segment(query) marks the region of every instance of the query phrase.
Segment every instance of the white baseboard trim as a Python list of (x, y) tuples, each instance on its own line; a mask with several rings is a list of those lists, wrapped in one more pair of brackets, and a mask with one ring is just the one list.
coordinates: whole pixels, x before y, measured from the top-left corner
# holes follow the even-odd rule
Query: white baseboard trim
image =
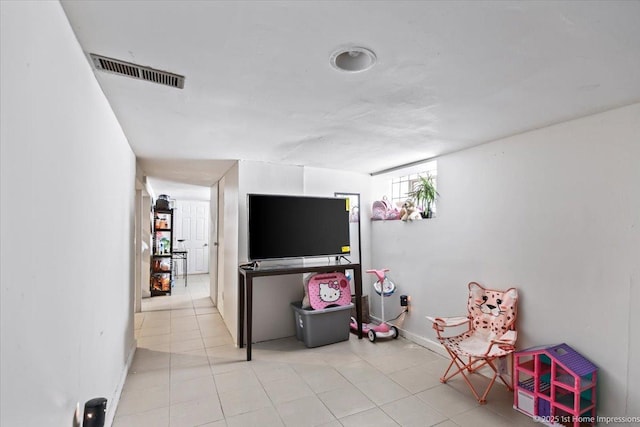
[[(448, 359), (449, 355), (440, 343), (412, 333), (400, 328), (398, 328), (400, 336), (401, 336), (411, 341), (436, 353)], [(374, 322), (380, 323), (380, 319), (374, 316), (370, 315), (370, 317)]]
[(128, 373), (132, 363), (133, 358), (135, 354), (137, 347), (137, 341), (138, 340), (134, 339), (125, 365), (122, 373), (115, 390), (111, 398), (107, 403), (107, 412), (105, 416), (105, 426), (110, 427), (112, 426), (117, 408)]
[(411, 341), (424, 347), (438, 354), (447, 359), (449, 358), (449, 355), (440, 343), (412, 333), (402, 330), (400, 335)]

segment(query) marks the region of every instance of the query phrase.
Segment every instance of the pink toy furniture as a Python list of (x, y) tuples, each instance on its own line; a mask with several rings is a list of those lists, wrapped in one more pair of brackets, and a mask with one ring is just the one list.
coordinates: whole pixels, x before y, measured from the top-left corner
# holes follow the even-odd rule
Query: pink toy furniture
[(594, 425), (596, 420), (596, 397), (597, 367), (565, 343), (559, 345), (535, 347), (514, 353), (514, 409), (533, 417), (537, 421), (549, 425), (561, 425), (577, 427), (587, 425)]

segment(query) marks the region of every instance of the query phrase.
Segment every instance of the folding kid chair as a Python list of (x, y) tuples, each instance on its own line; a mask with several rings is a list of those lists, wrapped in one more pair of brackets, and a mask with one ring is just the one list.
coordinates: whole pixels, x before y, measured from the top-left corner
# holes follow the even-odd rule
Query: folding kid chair
[[(512, 383), (504, 378), (495, 365), (495, 359), (514, 353), (517, 334), (515, 327), (518, 295), (516, 288), (511, 288), (504, 291), (486, 289), (474, 281), (468, 284), (469, 294), (467, 306), (468, 312), (467, 317), (426, 317), (432, 322), (438, 339), (450, 356), (452, 360), (440, 381), (443, 383), (460, 373), (480, 404), (486, 403), (486, 397), (498, 377), (503, 382), (509, 390), (513, 390)], [(471, 373), (487, 365), (493, 370), (493, 374), (488, 385), (481, 396), (470, 381), (465, 370)], [(457, 335), (449, 336), (443, 336), (445, 328), (465, 325), (469, 325), (466, 331)], [(448, 373), (455, 365), (455, 370), (450, 374)]]

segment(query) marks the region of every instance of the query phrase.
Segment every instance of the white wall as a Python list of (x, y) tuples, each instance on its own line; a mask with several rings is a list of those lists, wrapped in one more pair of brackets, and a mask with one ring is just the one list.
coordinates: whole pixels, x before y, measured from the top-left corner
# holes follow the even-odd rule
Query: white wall
[(133, 333), (133, 267), (135, 158), (72, 32), (59, 2), (2, 2), (1, 9), (1, 201), (1, 389), (0, 426), (70, 426), (76, 405), (95, 397), (108, 398), (108, 420), (113, 417), (114, 399), (126, 373), (126, 365), (135, 345)]
[(151, 199), (146, 189), (144, 173), (136, 161), (135, 196), (135, 212), (134, 251), (135, 255), (134, 264), (134, 268), (135, 280), (134, 285), (135, 291), (134, 312), (141, 312), (142, 308), (142, 298), (146, 298), (150, 297), (150, 247), (151, 243), (150, 220), (150, 207)]
[[(219, 291), (218, 308), (235, 342), (237, 335), (237, 310), (238, 300), (237, 296), (238, 276), (238, 181), (239, 166), (237, 162), (225, 175), (219, 183), (219, 222), (218, 251), (219, 255), (218, 272), (218, 287), (222, 287), (222, 292)], [(222, 304), (222, 310), (219, 309)]]
[(475, 281), (499, 288), (515, 286), (520, 290), (519, 347), (566, 342), (600, 367), (599, 415), (640, 415), (640, 371), (637, 366), (640, 344), (640, 330), (637, 313), (640, 304), (640, 103), (627, 107), (519, 135), (440, 158), (438, 164), (439, 205), (438, 218), (408, 223), (397, 221), (372, 223), (373, 264), (389, 266), (400, 290), (412, 296), (412, 309), (404, 325), (408, 334), (418, 341), (435, 337), (423, 316), (464, 314), (468, 281)]
[[(295, 335), (295, 327), (290, 301), (302, 300), (302, 275), (287, 275), (286, 276), (262, 277), (254, 279), (253, 310), (253, 326), (252, 335), (255, 342)], [(240, 192), (238, 201), (239, 209), (238, 215), (239, 223), (239, 263), (248, 262), (248, 246), (247, 227), (248, 223), (247, 208), (247, 194), (252, 193), (275, 194), (290, 194), (299, 195), (304, 194), (303, 182), (303, 168), (299, 166), (288, 166), (269, 163), (250, 161), (240, 161)], [(283, 211), (283, 215), (289, 214)]]

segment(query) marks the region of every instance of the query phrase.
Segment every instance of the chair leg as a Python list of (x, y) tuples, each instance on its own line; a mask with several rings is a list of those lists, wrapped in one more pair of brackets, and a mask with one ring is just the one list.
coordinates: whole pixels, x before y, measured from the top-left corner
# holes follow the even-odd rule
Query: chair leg
[(474, 369), (472, 366), (473, 365), (473, 361), (471, 357), (469, 355), (468, 360), (468, 365), (467, 363), (468, 368), (467, 369), (469, 373), (473, 373), (477, 368)]
[(446, 383), (448, 379), (449, 379), (456, 374), (450, 375), (452, 376), (447, 377), (447, 375), (454, 364), (455, 363), (455, 359), (453, 357), (450, 363), (444, 373), (442, 377), (440, 377), (440, 382), (442, 383)]
[(490, 391), (495, 382), (498, 378), (502, 381), (509, 391), (513, 391), (513, 387), (512, 384), (508, 383), (503, 376), (499, 372), (493, 363), (493, 359), (488, 359), (485, 361), (488, 366), (490, 366), (493, 371), (493, 375), (488, 386), (486, 388), (481, 399), (479, 401), (481, 404), (486, 402), (486, 397)]
[[(463, 370), (467, 368), (467, 366), (458, 355), (450, 350), (449, 348), (445, 347), (451, 358), (451, 362), (443, 375), (440, 379), (440, 383), (446, 383), (450, 379), (459, 373)], [(455, 363), (457, 370), (448, 376), (448, 374)]]
[[(469, 362), (465, 363), (456, 353), (445, 347), (451, 358), (451, 361), (444, 374), (440, 379), (441, 383), (446, 383), (450, 379), (456, 375), (461, 374), (464, 380), (476, 399), (480, 404), (486, 404), (486, 398), (491, 389), (498, 378), (503, 382), (509, 391), (513, 391), (513, 386), (499, 372), (491, 359), (473, 359), (469, 356)], [(478, 392), (469, 379), (468, 374), (476, 371), (485, 365), (489, 366), (493, 371), (493, 375), (490, 379), (489, 383), (481, 395)], [(457, 369), (450, 374), (449, 373), (455, 365)]]
[(494, 372), (494, 377), (495, 377), (499, 378), (509, 391), (513, 391), (513, 382), (512, 384), (513, 379), (511, 377), (511, 381), (507, 381), (504, 377), (498, 370), (495, 365), (494, 365), (492, 360), (487, 360), (487, 362), (493, 370)]
[[(474, 362), (466, 363), (458, 356), (447, 349), (449, 352), (452, 358), (451, 362), (448, 367), (444, 374), (440, 379), (441, 383), (446, 383), (450, 379), (458, 374), (461, 374), (463, 379), (472, 392), (474, 396), (479, 403), (482, 404), (486, 403), (486, 394), (481, 398), (468, 378), (464, 370), (469, 370), (471, 373), (474, 369), (472, 366)], [(457, 369), (451, 374), (447, 376), (447, 375), (455, 363)]]

